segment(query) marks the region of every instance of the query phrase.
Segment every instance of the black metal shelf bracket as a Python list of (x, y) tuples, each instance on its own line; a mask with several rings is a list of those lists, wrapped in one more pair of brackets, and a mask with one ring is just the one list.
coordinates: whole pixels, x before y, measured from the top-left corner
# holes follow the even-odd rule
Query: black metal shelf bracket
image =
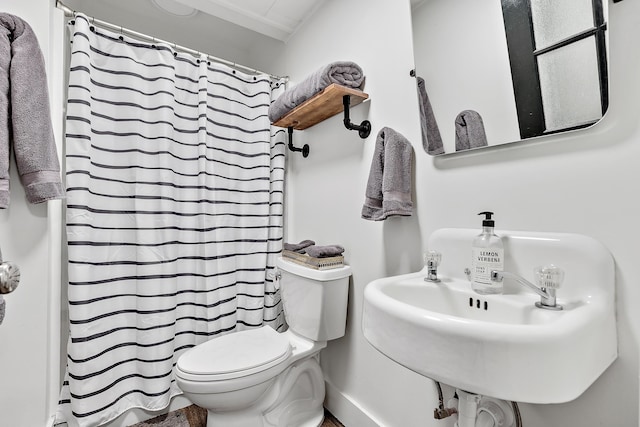
[(288, 127), (288, 147), (291, 151), (296, 152), (301, 152), (303, 157), (304, 158), (308, 157), (310, 149), (308, 144), (303, 144), (305, 145), (301, 148), (295, 147), (293, 144), (293, 127), (289, 126), (291, 127)]
[(343, 95), (344, 117), (343, 121), (346, 128), (350, 130), (358, 130), (359, 136), (363, 139), (367, 138), (371, 132), (371, 124), (368, 120), (364, 120), (360, 125), (356, 125), (351, 123), (349, 115), (350, 101), (350, 95)]

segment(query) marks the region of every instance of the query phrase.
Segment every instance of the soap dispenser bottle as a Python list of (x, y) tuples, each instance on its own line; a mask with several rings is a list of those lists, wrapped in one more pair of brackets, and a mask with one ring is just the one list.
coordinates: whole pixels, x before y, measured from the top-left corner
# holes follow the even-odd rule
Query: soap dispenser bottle
[(502, 239), (494, 233), (494, 227), (495, 223), (492, 219), (493, 212), (482, 212), (477, 215), (485, 215), (485, 219), (482, 222), (482, 233), (477, 236), (473, 241), (472, 246), (472, 288), (476, 293), (483, 294), (499, 294), (503, 293), (503, 285), (501, 281), (497, 282), (491, 281), (491, 271), (496, 270), (503, 271), (504, 267), (504, 249)]

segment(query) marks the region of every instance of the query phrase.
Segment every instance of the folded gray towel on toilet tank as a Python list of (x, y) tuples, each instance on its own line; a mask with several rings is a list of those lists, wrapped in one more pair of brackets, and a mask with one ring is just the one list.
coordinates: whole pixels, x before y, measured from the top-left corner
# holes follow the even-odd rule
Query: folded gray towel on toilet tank
[(444, 152), (442, 139), (439, 130), (431, 105), (429, 98), (426, 91), (425, 82), (423, 78), (419, 77), (417, 79), (417, 86), (419, 102), (419, 107), (423, 148), (428, 154), (433, 155), (443, 154)]
[(309, 247), (310, 246), (315, 245), (315, 242), (311, 240), (304, 240), (296, 244), (286, 243), (282, 244), (285, 251), (286, 250), (299, 253), (305, 253), (305, 248)]
[(30, 26), (19, 17), (6, 13), (0, 13), (0, 208), (6, 208), (9, 204), (9, 153), (13, 151), (16, 159), (17, 169), (24, 187), (27, 199), (31, 203), (39, 203), (49, 200), (62, 198), (64, 194), (60, 173), (60, 169), (52, 127), (49, 103), (47, 80), (43, 56), (36, 37)]
[(362, 89), (365, 79), (363, 72), (360, 66), (353, 62), (347, 61), (337, 61), (324, 66), (306, 78), (298, 84), (282, 93), (270, 106), (268, 111), (268, 115), (271, 122), (275, 122), (293, 109), (331, 84), (334, 83), (354, 89)]
[(478, 112), (471, 110), (464, 110), (455, 118), (455, 141), (456, 151), (464, 150), (487, 146), (488, 144), (482, 118)]
[(336, 245), (317, 246), (313, 245), (306, 248), (305, 250), (308, 255), (315, 258), (323, 258), (337, 256), (341, 255), (345, 250), (342, 246)]
[(362, 210), (362, 218), (375, 221), (384, 220), (390, 216), (412, 216), (413, 206), (411, 198), (413, 149), (411, 143), (402, 135), (389, 127), (384, 127), (378, 133), (365, 194), (365, 200)]

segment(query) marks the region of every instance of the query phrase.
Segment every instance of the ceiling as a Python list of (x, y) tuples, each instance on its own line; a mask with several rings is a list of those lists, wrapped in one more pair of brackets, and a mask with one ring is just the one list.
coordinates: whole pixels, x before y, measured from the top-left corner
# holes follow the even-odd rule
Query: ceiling
[[(322, 4), (326, 0), (197, 0), (161, 0), (165, 3), (174, 2), (222, 19), (232, 23), (284, 42), (288, 40)], [(410, 0), (413, 9), (418, 6), (426, 0)]]
[(195, 9), (201, 12), (223, 19), (232, 23), (278, 40), (286, 42), (322, 4), (326, 0), (198, 0), (164, 0), (168, 1), (174, 1), (178, 3)]

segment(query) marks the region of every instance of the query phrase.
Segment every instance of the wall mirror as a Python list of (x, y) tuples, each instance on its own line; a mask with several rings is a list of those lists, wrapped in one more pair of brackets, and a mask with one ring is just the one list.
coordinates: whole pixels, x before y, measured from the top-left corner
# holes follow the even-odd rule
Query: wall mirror
[(607, 5), (605, 0), (412, 0), (412, 12), (415, 59), (425, 151), (434, 155), (522, 141), (527, 139), (591, 126), (602, 118), (608, 105), (607, 56)]

